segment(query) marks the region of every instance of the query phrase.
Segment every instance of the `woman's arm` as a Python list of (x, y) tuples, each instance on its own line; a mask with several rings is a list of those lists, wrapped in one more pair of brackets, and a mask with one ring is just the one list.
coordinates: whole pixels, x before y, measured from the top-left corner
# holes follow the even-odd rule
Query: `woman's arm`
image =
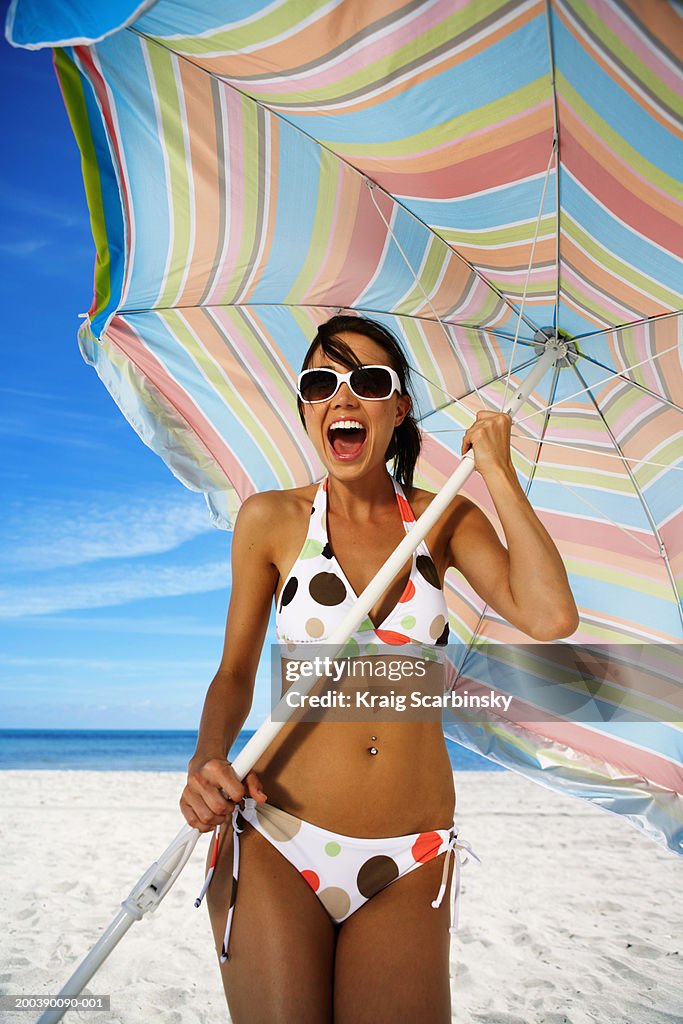
[(273, 493), (252, 495), (241, 506), (235, 525), (232, 543), (232, 585), (222, 660), (207, 692), (201, 717), (196, 749), (188, 765), (188, 783), (180, 799), (181, 810), (191, 826), (206, 830), (225, 820), (232, 808), (219, 793), (221, 789), (228, 794), (234, 806), (246, 793), (262, 801), (266, 799), (256, 774), (252, 772), (245, 778), (246, 788), (236, 777), (226, 758), (246, 719), (252, 704), (255, 679), (278, 575), (272, 556), (272, 543), (274, 534)]
[(538, 518), (520, 486), (510, 456), (510, 435), (511, 417), (505, 413), (480, 411), (475, 422), (464, 435), (462, 449), (463, 454), (471, 447), (474, 453), (476, 469), (484, 478), (504, 530), (507, 548), (501, 544), (492, 525), (484, 513), (468, 499), (462, 499), (457, 507), (449, 545), (451, 564), (461, 571), (480, 597), (505, 619), (535, 640), (550, 641), (571, 635), (578, 628), (579, 617), (561, 557), (552, 539)]

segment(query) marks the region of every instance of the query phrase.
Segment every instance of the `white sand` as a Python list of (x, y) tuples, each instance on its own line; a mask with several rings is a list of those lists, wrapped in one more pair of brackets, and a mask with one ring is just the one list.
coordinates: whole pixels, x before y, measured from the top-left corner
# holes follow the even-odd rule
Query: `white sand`
[[(460, 1024), (627, 1024), (679, 1024), (683, 1019), (683, 923), (681, 862), (615, 816), (512, 775), (500, 773), (460, 773), (456, 779), (461, 836), (469, 840), (484, 862), (464, 867), (460, 930), (452, 942), (453, 1019)], [(55, 994), (116, 912), (132, 885), (184, 824), (177, 805), (185, 777), (169, 773), (58, 771), (3, 771), (0, 801), (0, 861), (2, 865), (0, 951), (0, 992)], [(134, 926), (85, 991), (112, 996), (111, 1013), (69, 1013), (67, 1021), (180, 1024), (217, 1024), (228, 1019), (205, 906), (195, 911), (192, 901), (200, 888), (208, 837), (202, 837), (186, 869), (157, 912)], [(36, 1016), (28, 1012), (0, 1014), (0, 1019), (28, 1024)]]

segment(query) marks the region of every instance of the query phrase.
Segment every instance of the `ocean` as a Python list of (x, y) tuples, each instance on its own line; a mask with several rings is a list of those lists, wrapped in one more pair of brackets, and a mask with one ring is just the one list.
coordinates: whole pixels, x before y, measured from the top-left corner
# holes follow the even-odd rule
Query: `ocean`
[[(197, 735), (195, 730), (35, 730), (13, 729), (0, 731), (0, 769), (53, 770), (68, 769), (146, 771), (185, 771), (190, 757), (194, 751)], [(447, 739), (449, 755), (454, 770), (462, 771), (483, 770), (488, 771), (505, 770), (467, 749)], [(242, 730), (229, 755), (232, 761), (254, 734), (254, 730)]]

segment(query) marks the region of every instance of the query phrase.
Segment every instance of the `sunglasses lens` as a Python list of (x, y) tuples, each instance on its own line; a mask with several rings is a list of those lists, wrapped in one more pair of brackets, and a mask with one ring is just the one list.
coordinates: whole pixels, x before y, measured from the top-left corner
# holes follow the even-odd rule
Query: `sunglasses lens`
[(307, 371), (302, 377), (300, 383), (300, 395), (302, 399), (307, 402), (315, 402), (322, 401), (330, 397), (334, 394), (337, 384), (337, 379), (336, 374), (328, 370), (323, 369)]
[(385, 367), (363, 367), (353, 371), (351, 378), (352, 389), (359, 398), (378, 399), (387, 398), (391, 394), (393, 385), (391, 375)]

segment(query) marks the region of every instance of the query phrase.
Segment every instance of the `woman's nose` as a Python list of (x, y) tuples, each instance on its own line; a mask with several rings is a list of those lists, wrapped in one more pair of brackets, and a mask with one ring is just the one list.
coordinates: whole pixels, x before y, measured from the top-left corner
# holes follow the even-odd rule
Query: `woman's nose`
[(345, 381), (341, 383), (339, 388), (334, 397), (333, 404), (338, 405), (344, 405), (344, 406), (357, 404), (357, 400), (356, 397), (348, 386), (347, 382)]

